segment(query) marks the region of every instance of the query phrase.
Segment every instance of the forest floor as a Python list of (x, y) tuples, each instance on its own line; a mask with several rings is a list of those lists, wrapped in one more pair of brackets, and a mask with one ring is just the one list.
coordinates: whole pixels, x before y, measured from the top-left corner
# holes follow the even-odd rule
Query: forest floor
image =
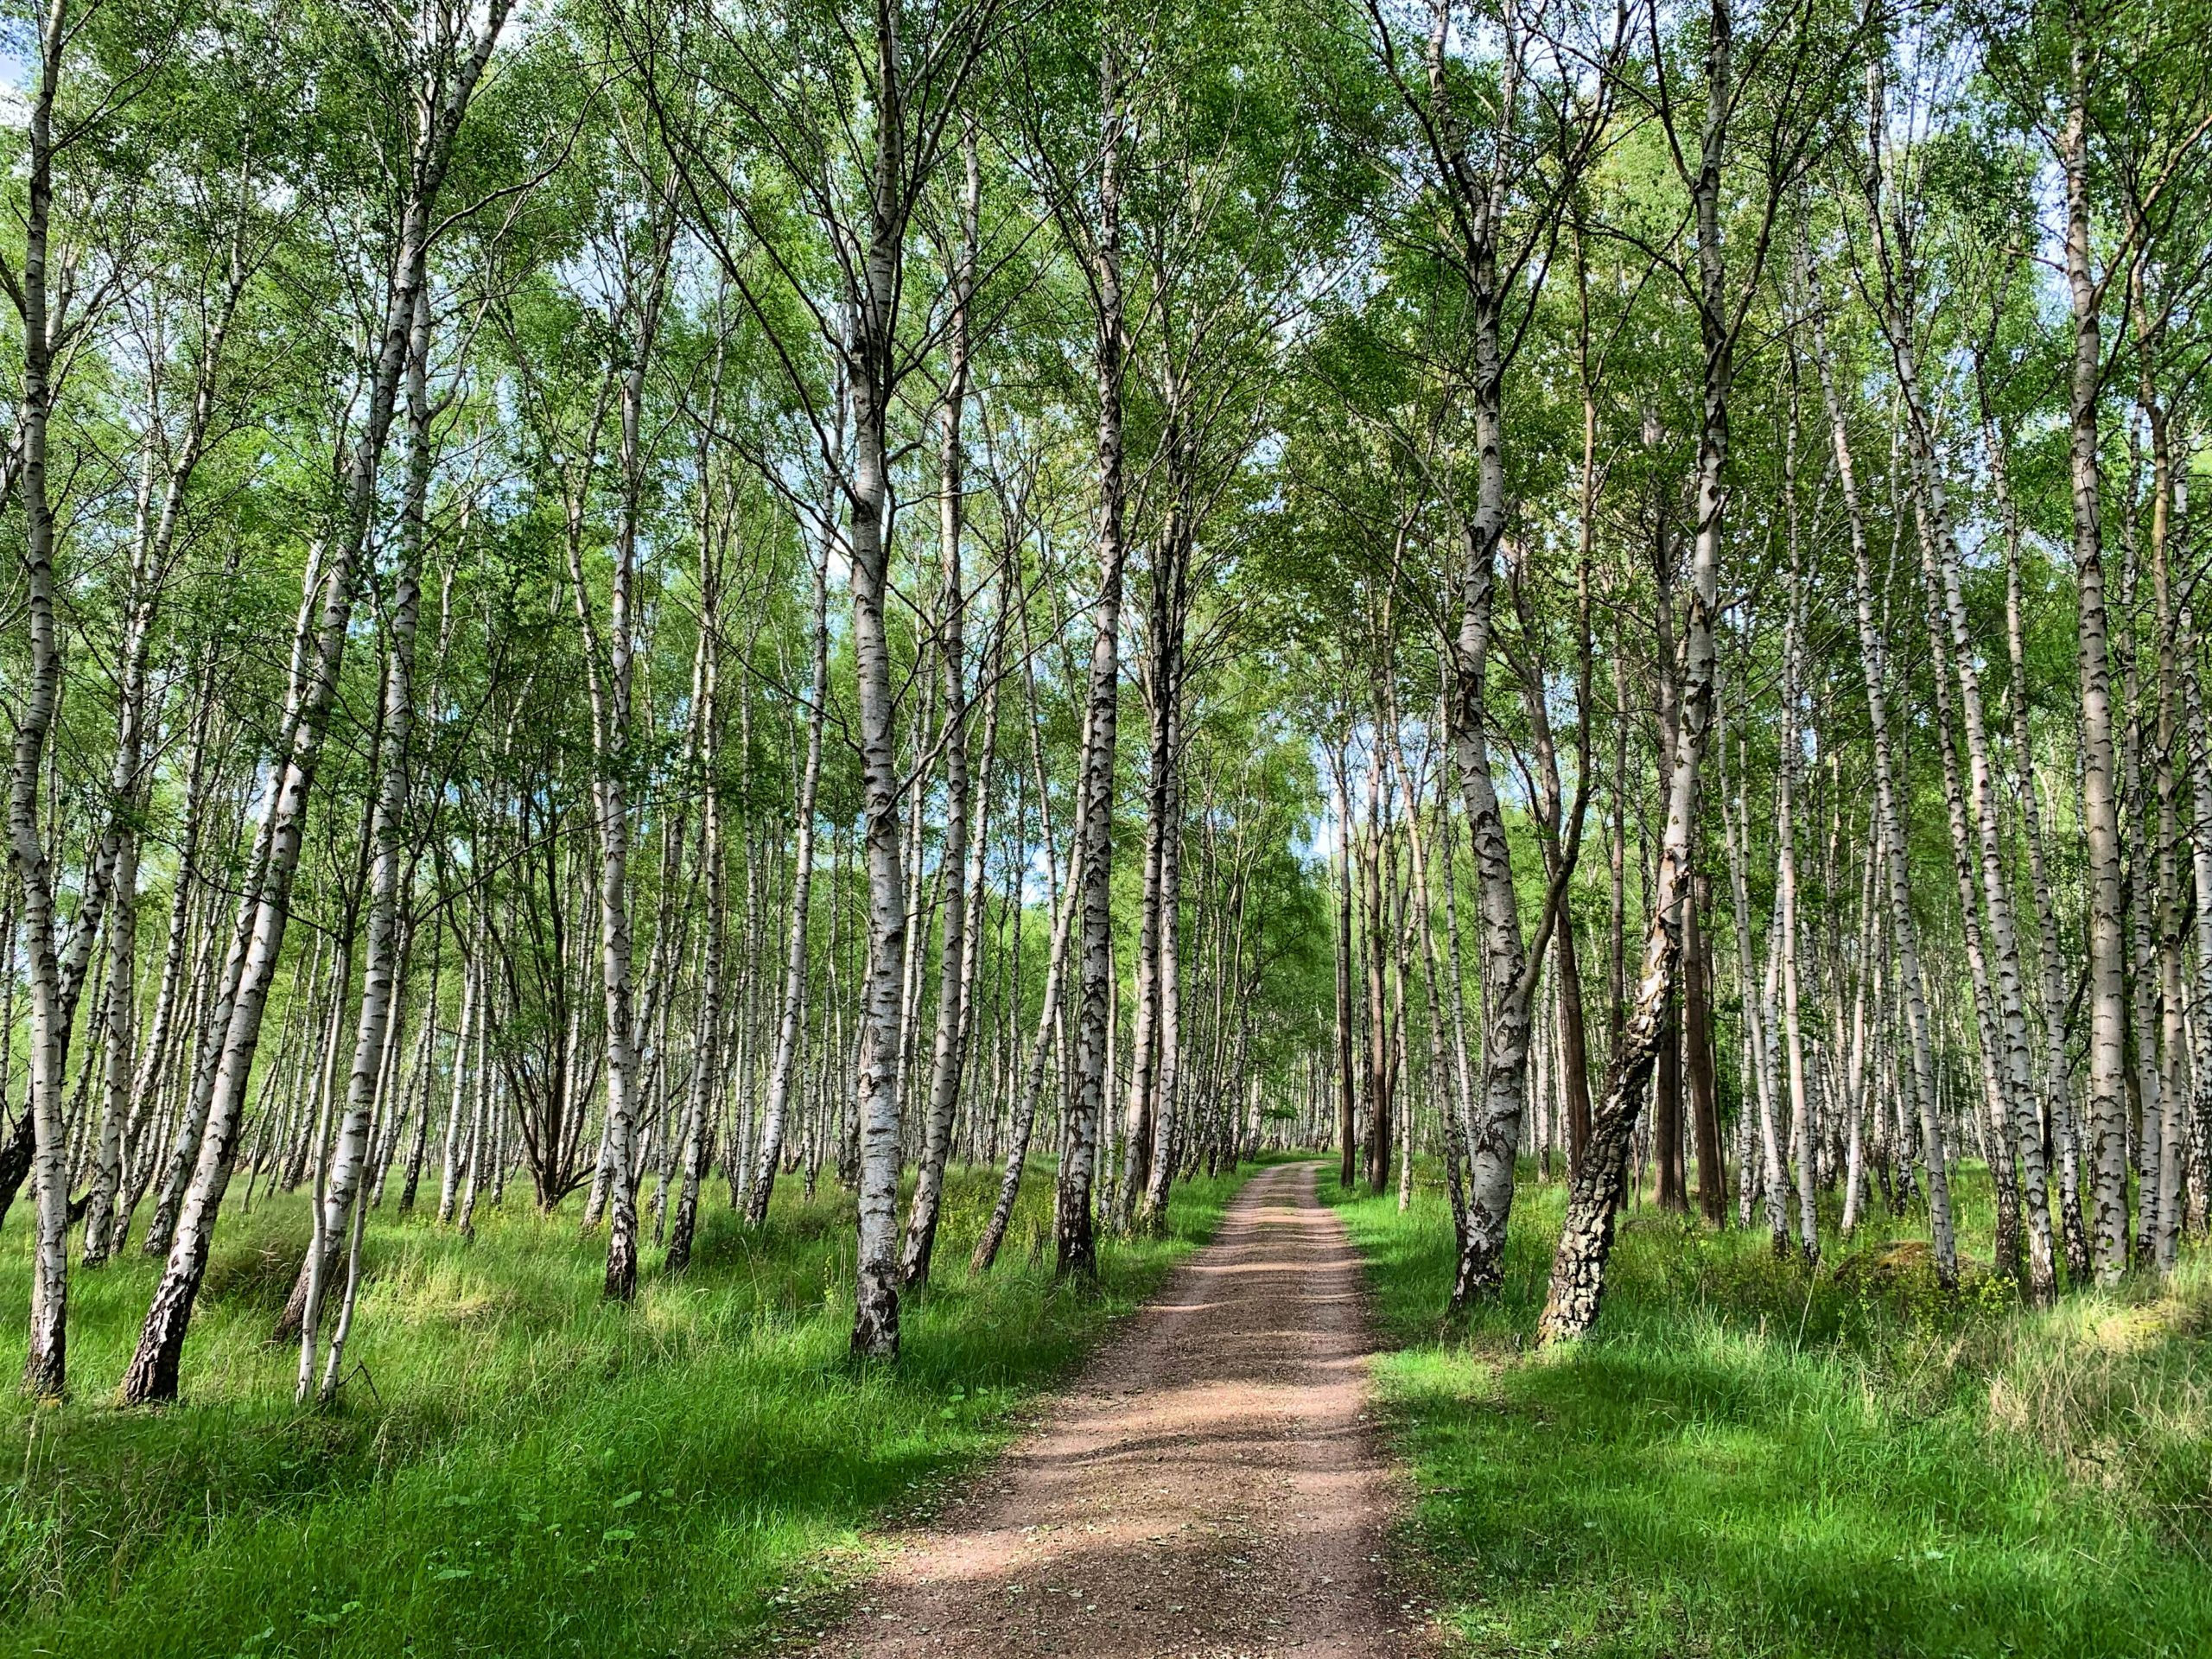
[(1162, 1237), (1103, 1243), (1096, 1287), (1056, 1286), (1050, 1257), (1051, 1169), (1033, 1168), (996, 1270), (971, 1279), (966, 1260), (997, 1188), (995, 1169), (953, 1170), (931, 1294), (904, 1309), (905, 1354), (896, 1369), (850, 1363), (853, 1201), (829, 1186), (812, 1202), (784, 1182), (765, 1230), (749, 1234), (717, 1203), (706, 1211), (690, 1272), (670, 1278), (648, 1249), (634, 1306), (600, 1300), (606, 1233), (535, 1213), (526, 1186), (479, 1216), (475, 1240), (387, 1207), (372, 1219), (352, 1375), (334, 1409), (298, 1411), (290, 1402), (297, 1348), (268, 1342), (308, 1233), (303, 1198), (259, 1199), (226, 1211), (185, 1356), (183, 1404), (161, 1412), (118, 1410), (111, 1402), (160, 1266), (137, 1252), (70, 1280), (71, 1400), (58, 1408), (27, 1409), (10, 1385), (22, 1365), (29, 1233), (21, 1205), (1, 1236), (0, 1439), (0, 1659), (401, 1659), (721, 1656), (801, 1641), (838, 1623), (874, 1560), (874, 1533), (934, 1513), (950, 1487), (1028, 1425), (1041, 1394), (1060, 1383), (1214, 1231), (1249, 1167), (1177, 1186)]
[(1314, 1164), (1280, 1165), (1255, 1179), (1233, 1204), (1219, 1233), (1096, 1357), (1044, 1421), (932, 1526), (907, 1536), (846, 1623), (818, 1651), (842, 1659), (1014, 1659), (1049, 1654), (1076, 1659), (1376, 1659), (1423, 1649), (1422, 1615), (1391, 1591), (1383, 1571), (1395, 1484), (1369, 1414), (1370, 1323), (1359, 1265), (1341, 1220), (1317, 1202)]
[[(226, 1217), (186, 1357), (184, 1403), (157, 1413), (111, 1405), (158, 1265), (137, 1254), (71, 1279), (71, 1401), (33, 1412), (0, 1391), (0, 1659), (545, 1659), (745, 1654), (1227, 1656), (1346, 1653), (1724, 1659), (2212, 1654), (2212, 1252), (2196, 1249), (2167, 1282), (2135, 1279), (2032, 1312), (1981, 1268), (1955, 1296), (1935, 1291), (1913, 1218), (1878, 1217), (1813, 1272), (1773, 1257), (1764, 1234), (1637, 1209), (1625, 1217), (1599, 1332), (1564, 1355), (1530, 1353), (1561, 1193), (1524, 1168), (1500, 1300), (1456, 1327), (1441, 1323), (1453, 1240), (1433, 1168), (1404, 1212), (1303, 1163), (1179, 1185), (1162, 1238), (1105, 1242), (1094, 1290), (1052, 1282), (1048, 1170), (1033, 1173), (997, 1272), (972, 1280), (963, 1263), (996, 1183), (991, 1170), (953, 1172), (937, 1284), (907, 1314), (898, 1368), (850, 1363), (851, 1199), (782, 1192), (762, 1233), (710, 1209), (689, 1274), (645, 1274), (629, 1309), (598, 1299), (605, 1240), (511, 1193), (470, 1243), (420, 1217), (372, 1223), (353, 1376), (331, 1411), (291, 1407), (295, 1351), (267, 1341), (308, 1232), (303, 1203), (264, 1199)], [(1961, 1173), (1962, 1248), (1987, 1261), (1988, 1187), (1978, 1166)], [(26, 1304), (29, 1228), (0, 1231), (0, 1306)], [(22, 1365), (21, 1318), (0, 1321), (0, 1379)]]
[(1395, 1194), (1343, 1193), (1331, 1172), (1320, 1185), (1365, 1257), (1389, 1351), (1374, 1361), (1382, 1414), (1417, 1486), (1401, 1542), (1459, 1654), (1593, 1659), (2025, 1656), (2071, 1659), (2212, 1654), (2212, 1261), (2200, 1249), (2164, 1284), (2138, 1278), (2032, 1312), (1988, 1272), (1989, 1185), (1978, 1165), (1961, 1174), (1961, 1245), (1983, 1264), (1951, 1298), (1935, 1288), (1916, 1221), (1878, 1218), (1828, 1251), (1817, 1273), (1774, 1257), (1763, 1227), (1720, 1232), (1646, 1206), (1624, 1217), (1599, 1329), (1572, 1351), (1540, 1357), (1529, 1350), (1561, 1212), (1561, 1188), (1523, 1166), (1502, 1298), (1460, 1327), (1441, 1322), (1454, 1251), (1448, 1207), (1431, 1185), (1402, 1214)]

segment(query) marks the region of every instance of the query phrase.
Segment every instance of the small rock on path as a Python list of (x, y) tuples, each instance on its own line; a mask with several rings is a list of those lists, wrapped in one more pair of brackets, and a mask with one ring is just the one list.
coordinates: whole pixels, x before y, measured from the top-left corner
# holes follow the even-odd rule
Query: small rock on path
[(1161, 1294), (1094, 1359), (1071, 1391), (939, 1522), (904, 1544), (840, 1628), (815, 1650), (828, 1659), (1395, 1659), (1427, 1650), (1423, 1619), (1386, 1585), (1382, 1562), (1395, 1484), (1369, 1417), (1367, 1328), (1358, 1264), (1341, 1220), (1317, 1201), (1313, 1164), (1279, 1166), (1254, 1177), (1232, 1204), (1215, 1240), (1175, 1274)]

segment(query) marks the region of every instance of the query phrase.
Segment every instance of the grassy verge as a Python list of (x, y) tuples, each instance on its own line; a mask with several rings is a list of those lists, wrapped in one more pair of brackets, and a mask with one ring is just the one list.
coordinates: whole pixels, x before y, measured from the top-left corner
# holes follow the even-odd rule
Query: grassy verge
[(2165, 1287), (2131, 1283), (2033, 1313), (1983, 1274), (1955, 1300), (1938, 1296), (1918, 1254), (1878, 1225), (1813, 1274), (1772, 1259), (1763, 1234), (1713, 1234), (1646, 1210), (1624, 1224), (1599, 1333), (1567, 1355), (1528, 1353), (1560, 1216), (1560, 1188), (1525, 1183), (1513, 1217), (1505, 1294), (1462, 1331), (1440, 1328), (1453, 1250), (1448, 1209), (1433, 1190), (1402, 1216), (1394, 1198), (1345, 1197), (1325, 1174), (1323, 1197), (1339, 1205), (1366, 1259), (1394, 1351), (1376, 1362), (1382, 1400), (1418, 1485), (1409, 1541), (1433, 1572), (1439, 1607), (1470, 1654), (1618, 1656), (2199, 1656), (2212, 1649), (2212, 1265), (2200, 1254)]
[[(994, 1172), (957, 1171), (950, 1180), (938, 1284), (906, 1319), (904, 1361), (894, 1370), (852, 1367), (845, 1357), (853, 1249), (850, 1201), (779, 1194), (768, 1229), (748, 1237), (719, 1209), (704, 1220), (691, 1271), (679, 1281), (647, 1274), (626, 1311), (597, 1300), (605, 1236), (580, 1239), (574, 1218), (543, 1219), (513, 1195), (470, 1243), (422, 1221), (372, 1221), (355, 1352), (363, 1363), (332, 1412), (296, 1412), (289, 1402), (296, 1353), (265, 1343), (307, 1235), (302, 1205), (270, 1204), (225, 1225), (186, 1356), (186, 1402), (165, 1413), (121, 1412), (111, 1405), (158, 1265), (137, 1256), (72, 1280), (72, 1402), (35, 1413), (10, 1399), (0, 1432), (0, 1655), (186, 1656), (675, 1655), (741, 1652), (821, 1624), (854, 1571), (860, 1528), (927, 1506), (942, 1479), (1002, 1445), (1032, 1395), (1055, 1380), (1212, 1229), (1244, 1172), (1179, 1188), (1165, 1238), (1105, 1246), (1096, 1291), (1055, 1287), (1046, 1256), (1048, 1180), (1031, 1179), (997, 1272), (970, 1281), (964, 1262), (995, 1186)], [(0, 1249), (0, 1305), (20, 1310), (29, 1295), (25, 1230), (16, 1225)], [(0, 1338), (0, 1377), (21, 1370), (24, 1328), (18, 1316)]]

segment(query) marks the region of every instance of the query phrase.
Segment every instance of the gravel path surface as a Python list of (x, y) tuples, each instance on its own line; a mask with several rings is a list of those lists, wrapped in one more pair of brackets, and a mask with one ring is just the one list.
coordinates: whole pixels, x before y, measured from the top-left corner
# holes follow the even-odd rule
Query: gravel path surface
[(1357, 1262), (1341, 1222), (1315, 1198), (1316, 1166), (1292, 1164), (1256, 1175), (1235, 1200), (1215, 1241), (1187, 1262), (1027, 1436), (935, 1524), (906, 1540), (843, 1625), (816, 1650), (827, 1659), (1055, 1655), (1068, 1659), (1338, 1659), (1425, 1651), (1420, 1616), (1389, 1591), (1381, 1563), (1394, 1481), (1368, 1417), (1367, 1328)]

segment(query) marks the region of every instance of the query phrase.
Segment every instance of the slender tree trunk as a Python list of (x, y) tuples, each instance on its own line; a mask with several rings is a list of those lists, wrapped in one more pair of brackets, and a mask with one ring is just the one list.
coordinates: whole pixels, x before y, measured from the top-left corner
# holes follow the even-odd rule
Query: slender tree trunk
[(889, 486), (887, 443), (905, 188), (905, 111), (894, 9), (878, 6), (874, 91), (878, 100), (869, 217), (851, 317), (846, 374), (853, 401), (854, 463), (848, 489), (850, 576), (868, 880), (868, 951), (855, 1102), (860, 1151), (855, 1314), (849, 1347), (856, 1357), (895, 1358), (899, 1347), (897, 1189), (901, 1160), (899, 1065), (901, 971), (907, 950), (908, 926), (887, 601), (889, 596), (888, 550), (885, 537)]
[(2068, 1280), (2074, 1285), (2086, 1283), (2092, 1271), (2080, 1188), (2081, 1170), (2074, 1078), (2066, 1039), (2067, 1003), (2056, 909), (2036, 792), (2027, 695), (2021, 563), (2022, 528), (2009, 486), (2009, 465), (1994, 425), (1984, 413), (1993, 482), (1998, 494), (2005, 530), (2008, 664), (2008, 707), (2015, 767), (2014, 791), (2025, 831), (2031, 893), (2037, 911), (2037, 981), (2044, 1032), (2044, 1078), (2058, 1182)]
[(1624, 1193), (1628, 1144), (1668, 1027), (1681, 943), (1681, 909), (1690, 880), (1699, 772), (1716, 697), (1713, 637), (1729, 432), (1728, 404), (1734, 337), (1727, 321), (1719, 229), (1720, 168), (1732, 95), (1732, 22), (1726, 0), (1713, 0), (1707, 45), (1707, 113), (1692, 194), (1695, 210), (1700, 334), (1704, 350), (1702, 415), (1696, 473), (1696, 532), (1688, 606), (1680, 723), (1647, 940), (1635, 1006), (1613, 1058), (1605, 1101), (1593, 1116), (1587, 1159), (1572, 1185), (1538, 1338), (1546, 1343), (1580, 1337), (1597, 1319), (1618, 1211)]
[(1124, 1109), (1124, 1157), (1115, 1218), (1117, 1230), (1126, 1231), (1134, 1221), (1138, 1198), (1148, 1181), (1154, 1139), (1162, 995), (1160, 939), (1163, 925), (1163, 867), (1172, 768), (1170, 699), (1173, 673), (1170, 639), (1173, 553), (1172, 534), (1154, 573), (1151, 610), (1152, 658), (1148, 677), (1151, 735), (1138, 952), (1135, 970), (1135, 1015), (1129, 1084)]
[(1346, 776), (1349, 762), (1343, 745), (1329, 751), (1338, 838), (1336, 855), (1337, 892), (1335, 942), (1337, 1128), (1339, 1188), (1347, 1190), (1354, 1184), (1356, 1165), (1356, 1139), (1353, 1012), (1351, 987), (1353, 917), (1351, 862), (1350, 797)]
[[(712, 1138), (710, 1115), (724, 1090), (723, 1046), (726, 1015), (727, 857), (723, 840), (720, 712), (720, 661), (723, 575), (718, 551), (702, 558), (702, 626), (694, 690), (695, 754), (702, 787), (701, 861), (704, 870), (706, 909), (701, 957), (698, 1024), (693, 1044), (693, 1071), (687, 1086), (684, 1119), (676, 1150), (682, 1171), (675, 1223), (670, 1232), (663, 1267), (672, 1274), (687, 1270), (696, 1233), (699, 1194)], [(802, 887), (805, 879), (794, 870), (794, 891)], [(807, 818), (812, 817), (810, 799), (805, 803)]]
[(1181, 771), (1182, 726), (1180, 667), (1170, 693), (1167, 744), (1168, 770), (1160, 875), (1159, 975), (1160, 1012), (1157, 1103), (1152, 1122), (1153, 1145), (1140, 1218), (1149, 1230), (1157, 1230), (1164, 1225), (1170, 1185), (1175, 1172), (1181, 1125), (1181, 1040), (1179, 967), (1180, 865), (1183, 819)]
[(23, 565), (29, 671), (16, 725), (9, 804), (10, 855), (24, 896), (18, 918), (28, 952), (30, 1014), (27, 1119), (32, 1128), (32, 1174), (36, 1216), (24, 1390), (34, 1398), (60, 1397), (66, 1390), (67, 1284), (69, 1169), (60, 1094), (69, 1027), (56, 941), (54, 874), (40, 820), (40, 783), (61, 692), (61, 646), (55, 608), (55, 526), (48, 478), (48, 426), (54, 393), (48, 264), (54, 155), (53, 118), (70, 29), (67, 0), (51, 0), (40, 25), (36, 87), (28, 103), (26, 127), (28, 199), (21, 269), (11, 278), (22, 317), (23, 365), (16, 425), (22, 459), (17, 485), (24, 508)]
[(1930, 634), (1943, 682), (1955, 676), (1967, 753), (1968, 784), (1978, 837), (1981, 897), (1993, 975), (1991, 1021), (2001, 1041), (1999, 1085), (2005, 1112), (1992, 1161), (2009, 1164), (2016, 1148), (2027, 1225), (2029, 1290), (2038, 1302), (2050, 1299), (2056, 1282), (2045, 1166), (2037, 1114), (2019, 958), (1971, 629), (1961, 589), (1953, 527), (1936, 451), (1933, 417), (1924, 401), (1911, 334), (1912, 268), (1896, 256), (1882, 204), (1880, 158), (1885, 129), (1880, 75), (1870, 74), (1868, 203), (1881, 268), (1883, 303), (1878, 307), (1903, 398), (1923, 568), (1931, 604)]
[(1800, 1247), (1807, 1262), (1818, 1261), (1812, 1123), (1802, 1021), (1795, 815), (1796, 783), (1799, 750), (1797, 707), (1801, 687), (1803, 620), (1802, 572), (1796, 554), (1793, 448), (1785, 473), (1791, 531), (1792, 559), (1784, 635), (1781, 751), (1777, 778), (1777, 923), (1783, 993), (1784, 1046), (1791, 1110), (1791, 1140), (1797, 1152), (1797, 1192), (1800, 1211)]
[(1092, 1277), (1096, 1270), (1091, 1190), (1110, 1079), (1107, 1050), (1110, 976), (1113, 793), (1119, 679), (1119, 638), (1125, 561), (1122, 409), (1124, 353), (1121, 259), (1121, 171), (1125, 115), (1118, 65), (1109, 52), (1101, 85), (1106, 128), (1098, 190), (1098, 222), (1093, 233), (1093, 275), (1097, 308), (1096, 378), (1098, 383), (1099, 571), (1088, 688), (1087, 736), (1079, 782), (1082, 902), (1075, 1100), (1056, 1198), (1056, 1266), (1060, 1276)]
[(416, 290), (406, 369), (409, 466), (386, 640), (383, 724), (384, 764), (369, 829), (375, 864), (371, 874), (365, 979), (343, 1111), (320, 1205), (318, 1234), (301, 1271), (299, 1325), (301, 1352), (295, 1398), (303, 1403), (314, 1376), (321, 1306), (329, 1275), (358, 1196), (377, 1090), (398, 987), (400, 885), (404, 859), (403, 825), (413, 765), (414, 661), (429, 486), (434, 460), (430, 427), (433, 411), (426, 385), (431, 323), (428, 289)]
[(204, 1272), (216, 1217), (228, 1179), (268, 991), (278, 966), (311, 790), (350, 626), (358, 569), (375, 510), (378, 474), (396, 408), (426, 267), (438, 195), (462, 120), (508, 14), (508, 0), (492, 0), (472, 41), (456, 47), (451, 77), (419, 105), (397, 247), (363, 429), (350, 461), (341, 523), (325, 558), (317, 625), (296, 643), (295, 661), (302, 666), (296, 727), (272, 788), (266, 818), (267, 868), (241, 908), (251, 919), (240, 931), (247, 943), (213, 1077), (205, 1130), (191, 1185), (185, 1193), (168, 1257), (122, 1390), (125, 1404), (174, 1399), (185, 1333)]
[(584, 461), (582, 479), (570, 487), (568, 553), (570, 588), (586, 643), (587, 683), (592, 711), (594, 759), (592, 793), (597, 850), (601, 983), (605, 1025), (606, 1123), (601, 1168), (610, 1225), (603, 1293), (610, 1300), (628, 1301), (635, 1292), (638, 1250), (635, 1197), (640, 1108), (640, 1063), (628, 871), (632, 825), (627, 777), (633, 729), (637, 557), (645, 466), (642, 428), (646, 375), (667, 284), (675, 216), (664, 207), (664, 226), (658, 231), (651, 270), (628, 299), (639, 318), (620, 391), (619, 517), (606, 626), (602, 634), (583, 569), (584, 506), (592, 462)]
[[(2207, 1160), (2212, 1157), (2212, 724), (2208, 724), (2196, 652), (2190, 650), (2182, 654), (2181, 678), (2192, 811), (2191, 852), (2196, 954), (2193, 1037), (2190, 1188), (2193, 1227), (2201, 1234), (2207, 1225)], [(2183, 639), (2198, 639), (2193, 606), (2183, 604), (2178, 621)]]
[[(1721, 1150), (1719, 1101), (1711, 1027), (1711, 965), (1702, 920), (1711, 904), (1710, 880), (1702, 869), (1696, 874), (1685, 922), (1685, 1030), (1690, 1100), (1696, 1149), (1699, 1208), (1704, 1222), (1718, 1229), (1726, 1226), (1727, 1179)], [(1568, 957), (1562, 952), (1560, 966), (1564, 972)]]
[(781, 1006), (752, 1180), (743, 1202), (747, 1224), (757, 1227), (764, 1222), (783, 1154), (791, 1090), (804, 1030), (809, 967), (808, 944), (817, 799), (822, 768), (823, 736), (827, 711), (829, 660), (827, 573), (830, 549), (825, 543), (814, 567), (810, 682), (804, 752), (795, 809), (795, 843)]
[[(1370, 760), (1368, 775), (1368, 833), (1360, 853), (1367, 997), (1366, 1043), (1368, 1116), (1365, 1176), (1370, 1192), (1379, 1196), (1389, 1184), (1393, 1149), (1395, 1072), (1390, 1006), (1388, 992), (1389, 917), (1382, 866), (1389, 851), (1389, 835), (1385, 822), (1387, 792), (1378, 757)], [(1377, 714), (1376, 728), (1385, 723)]]
[(1080, 879), (1084, 837), (1079, 822), (1075, 837), (1076, 851), (1065, 888), (1058, 901), (1038, 1021), (1019, 1096), (1015, 1103), (1008, 1147), (1001, 1188), (991, 1215), (977, 1243), (970, 1264), (971, 1273), (984, 1273), (993, 1265), (1010, 1222), (1059, 1022), (1071, 944), (1084, 889)]
[(1913, 1098), (1920, 1126), (1924, 1179), (1939, 1281), (1948, 1287), (1957, 1283), (1957, 1262), (1948, 1186), (1948, 1166), (1935, 1071), (1931, 1025), (1924, 988), (1917, 925), (1911, 909), (1912, 891), (1904, 816), (1896, 775), (1887, 701), (1887, 671), (1881, 630), (1876, 623), (1871, 556), (1844, 408), (1827, 346), (1823, 315), (1817, 308), (1814, 320), (1815, 350), (1853, 558), (1853, 588), (1859, 652), (1872, 741), (1875, 837), (1886, 887), (1887, 918), (1896, 958), (1911, 1064)]
[(1775, 1255), (1779, 1258), (1788, 1254), (1788, 1226), (1784, 1195), (1786, 1184), (1777, 1123), (1777, 1089), (1770, 1012), (1773, 975), (1778, 965), (1776, 953), (1769, 951), (1767, 995), (1762, 998), (1755, 961), (1746, 870), (1749, 817), (1743, 791), (1745, 768), (1739, 768), (1735, 780), (1734, 810), (1731, 817), (1726, 775), (1726, 700), (1716, 701), (1716, 716), (1722, 753), (1723, 777), (1720, 801), (1730, 876), (1742, 1006), (1750, 1066), (1756, 1084), (1756, 1135), (1750, 1130), (1752, 1102), (1745, 1101), (1747, 1156), (1739, 1161), (1744, 1171), (1740, 1216), (1743, 1224), (1749, 1225), (1754, 1184), (1747, 1150), (1754, 1141), (1762, 1159), (1757, 1186), (1764, 1201), (1764, 1212)]
[(2127, 1011), (2121, 872), (2111, 704), (2109, 634), (2104, 588), (2098, 420), (2103, 365), (2101, 332), (2101, 285), (2092, 275), (2087, 110), (2089, 44), (2082, 6), (2069, 5), (2069, 104), (2060, 144), (2067, 205), (2064, 257), (2075, 329), (2069, 386), (2069, 460), (2082, 710), (2082, 822), (2087, 846), (2088, 928), (2088, 1103), (2093, 1146), (2092, 1233), (2095, 1271), (2101, 1280), (2116, 1279), (2127, 1266), (2128, 1227), (2126, 1073)]
[(973, 120), (963, 125), (961, 239), (953, 279), (952, 318), (947, 340), (948, 383), (940, 417), (940, 538), (944, 568), (940, 647), (945, 730), (945, 806), (941, 870), (945, 875), (938, 966), (938, 987), (925, 1136), (900, 1266), (901, 1283), (917, 1292), (928, 1281), (941, 1209), (944, 1179), (960, 1095), (966, 1022), (967, 884), (961, 874), (969, 837), (969, 703), (966, 684), (964, 618), (966, 601), (962, 558), (965, 479), (962, 424), (967, 388), (969, 319), (977, 253), (980, 173)]

